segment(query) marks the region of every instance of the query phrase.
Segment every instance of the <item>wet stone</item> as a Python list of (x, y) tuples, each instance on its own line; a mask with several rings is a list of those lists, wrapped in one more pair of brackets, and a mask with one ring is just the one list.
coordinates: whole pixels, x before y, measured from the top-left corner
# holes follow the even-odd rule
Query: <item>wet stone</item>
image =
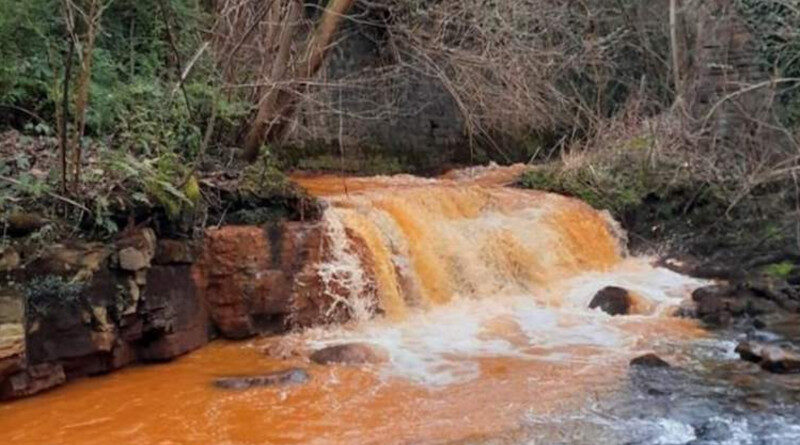
[(627, 290), (619, 287), (612, 286), (608, 286), (597, 292), (590, 303), (589, 308), (592, 309), (598, 308), (612, 316), (623, 315), (630, 313), (632, 302), (629, 294)]
[(743, 360), (759, 364), (765, 370), (774, 373), (783, 374), (800, 373), (800, 353), (792, 348), (784, 347), (777, 345), (762, 344), (750, 341), (746, 341), (740, 343), (735, 350)]
[(710, 419), (695, 427), (695, 432), (698, 440), (691, 443), (714, 443), (723, 442), (732, 439), (733, 435), (728, 424), (720, 420)]
[(306, 370), (299, 368), (294, 368), (263, 375), (247, 376), (234, 376), (221, 378), (214, 380), (214, 386), (224, 389), (240, 390), (261, 387), (277, 386), (307, 383), (310, 379), (310, 375)]
[(371, 345), (362, 343), (352, 343), (327, 347), (316, 351), (310, 355), (310, 359), (314, 362), (320, 364), (348, 364), (352, 365), (365, 364), (374, 364), (386, 362), (389, 358), (387, 352), (381, 349)]
[(637, 366), (655, 368), (669, 368), (670, 364), (655, 354), (651, 353), (634, 358), (630, 362), (630, 366)]

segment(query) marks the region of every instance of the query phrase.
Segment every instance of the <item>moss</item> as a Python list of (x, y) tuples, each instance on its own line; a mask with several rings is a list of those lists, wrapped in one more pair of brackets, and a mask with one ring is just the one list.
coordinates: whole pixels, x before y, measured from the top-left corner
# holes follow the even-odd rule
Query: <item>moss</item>
[(282, 219), (314, 219), (322, 213), (322, 204), (291, 180), (276, 167), (274, 161), (268, 156), (264, 156), (257, 162), (245, 168), (235, 188), (227, 191), (221, 199), (226, 203), (225, 209), (217, 209), (224, 213), (220, 217), (225, 223), (257, 225)]
[(86, 284), (79, 282), (71, 282), (59, 276), (49, 275), (42, 277), (38, 277), (28, 281), (24, 286), (24, 291), (27, 301), (27, 306), (33, 313), (43, 317), (48, 315), (53, 310), (60, 308), (79, 306), (83, 304), (83, 299), (82, 295)]
[(199, 184), (195, 175), (192, 175), (184, 186), (183, 191), (184, 195), (193, 203), (196, 204), (201, 201), (202, 197), (200, 190)]
[(659, 190), (648, 182), (646, 173), (638, 170), (629, 163), (621, 163), (608, 165), (596, 164), (586, 164), (576, 168), (568, 169), (553, 164), (537, 167), (523, 174), (517, 183), (522, 187), (553, 192), (575, 197), (584, 201), (596, 208), (609, 210), (613, 213), (619, 215), (641, 204), (648, 195)]
[(795, 268), (795, 265), (789, 261), (784, 262), (771, 264), (764, 267), (761, 270), (764, 274), (777, 279), (785, 280), (791, 275)]

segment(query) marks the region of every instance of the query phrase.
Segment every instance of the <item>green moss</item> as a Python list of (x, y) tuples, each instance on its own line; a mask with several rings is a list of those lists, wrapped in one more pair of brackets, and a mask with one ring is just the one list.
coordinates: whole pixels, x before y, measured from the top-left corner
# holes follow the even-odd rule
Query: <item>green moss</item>
[(35, 314), (42, 316), (46, 316), (52, 311), (59, 308), (78, 306), (83, 305), (83, 291), (85, 287), (84, 283), (69, 281), (59, 276), (50, 275), (35, 278), (25, 283), (24, 291), (27, 301), (27, 307)]
[(795, 267), (793, 263), (789, 261), (784, 262), (771, 264), (766, 266), (762, 268), (762, 272), (766, 275), (775, 278), (784, 280), (788, 278), (790, 274), (794, 271)]
[(647, 173), (637, 170), (636, 164), (624, 163), (607, 165), (599, 164), (588, 164), (572, 169), (568, 169), (555, 165), (549, 165), (537, 167), (523, 174), (518, 183), (522, 187), (558, 193), (578, 198), (599, 209), (607, 209), (616, 214), (621, 214), (641, 204), (644, 199), (651, 193), (657, 191), (647, 180)]

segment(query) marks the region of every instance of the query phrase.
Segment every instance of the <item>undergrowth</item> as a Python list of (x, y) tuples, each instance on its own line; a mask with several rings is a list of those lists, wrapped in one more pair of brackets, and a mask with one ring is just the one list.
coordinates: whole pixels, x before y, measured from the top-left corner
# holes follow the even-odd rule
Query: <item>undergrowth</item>
[(752, 256), (767, 252), (791, 250), (798, 244), (794, 231), (798, 215), (793, 210), (797, 190), (786, 180), (778, 180), (743, 189), (745, 182), (733, 172), (728, 175), (711, 174), (708, 165), (716, 164), (711, 155), (702, 160), (665, 126), (619, 123), (579, 149), (562, 155), (559, 159), (533, 166), (517, 180), (520, 187), (549, 191), (578, 198), (599, 209), (607, 210), (628, 229), (631, 246), (636, 250), (657, 250), (682, 251), (706, 257), (718, 255), (743, 255)]

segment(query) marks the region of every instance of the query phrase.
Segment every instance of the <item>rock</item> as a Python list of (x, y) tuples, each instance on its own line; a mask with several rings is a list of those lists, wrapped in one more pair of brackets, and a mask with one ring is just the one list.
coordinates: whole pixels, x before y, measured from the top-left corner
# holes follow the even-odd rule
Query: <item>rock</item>
[(158, 241), (155, 255), (152, 262), (159, 265), (182, 264), (191, 264), (195, 262), (197, 255), (196, 248), (191, 241), (187, 241), (167, 239), (162, 239)]
[(735, 349), (735, 352), (739, 354), (740, 358), (746, 361), (757, 363), (761, 362), (762, 358), (763, 350), (762, 352), (763, 346), (752, 342), (745, 341), (739, 343)]
[(5, 222), (5, 233), (13, 237), (19, 237), (26, 236), (42, 228), (47, 224), (47, 220), (38, 214), (22, 212), (12, 212), (7, 218)]
[(695, 426), (695, 433), (697, 437), (697, 440), (703, 441), (707, 441), (711, 443), (720, 443), (732, 439), (733, 435), (728, 424), (720, 420), (708, 420), (697, 426)]
[(260, 387), (305, 383), (310, 380), (310, 375), (306, 370), (299, 368), (294, 368), (263, 375), (251, 376), (238, 376), (221, 378), (214, 380), (214, 384), (217, 388), (240, 390), (256, 387)]
[(138, 313), (146, 314), (140, 325), (140, 337), (149, 341), (140, 342), (136, 349), (139, 358), (146, 361), (164, 361), (172, 359), (203, 346), (210, 340), (209, 316), (193, 278), (191, 265), (172, 265), (170, 266), (154, 266), (148, 270), (147, 281)]
[(23, 302), (23, 297), (9, 288), (0, 289), (0, 381), (7, 376), (23, 369), (25, 362), (25, 324)]
[(747, 341), (739, 344), (735, 350), (740, 356), (744, 360), (759, 364), (765, 370), (770, 372), (782, 374), (795, 373), (800, 373), (800, 353), (785, 347), (774, 345), (769, 345)]
[(742, 276), (743, 272), (740, 268), (729, 266), (719, 263), (712, 263), (704, 262), (695, 257), (688, 255), (680, 255), (676, 256), (668, 256), (659, 258), (655, 263), (656, 266), (663, 267), (681, 274), (703, 279), (734, 279)]
[(0, 248), (0, 272), (9, 272), (14, 270), (19, 267), (21, 259), (20, 256), (16, 250), (10, 247), (6, 247), (4, 248)]
[(116, 243), (117, 249), (122, 250), (128, 248), (132, 248), (141, 252), (145, 257), (148, 263), (154, 258), (157, 246), (157, 238), (153, 229), (145, 227), (146, 228), (139, 228), (129, 231), (124, 232)]
[(16, 373), (0, 383), (0, 399), (6, 400), (33, 395), (60, 385), (66, 381), (66, 377), (62, 366), (57, 364), (45, 363), (29, 367), (23, 371)]
[(145, 253), (132, 247), (126, 247), (119, 251), (119, 266), (121, 269), (133, 272), (149, 267), (149, 260)]
[(763, 349), (762, 356), (761, 367), (770, 372), (782, 374), (795, 373), (800, 372), (800, 354), (777, 346), (768, 346)]
[(80, 243), (67, 245), (53, 245), (27, 267), (29, 275), (36, 276), (56, 275), (80, 281), (88, 280), (96, 272), (106, 266), (106, 261), (110, 254), (110, 249), (100, 243)]
[(6, 376), (19, 371), (24, 367), (25, 359), (25, 336), (23, 324), (0, 324), (0, 381)]
[(320, 364), (345, 364), (349, 365), (370, 364), (376, 364), (388, 361), (389, 356), (386, 351), (375, 346), (363, 343), (348, 343), (350, 344), (335, 345), (318, 350), (311, 354), (310, 359), (314, 362)]
[(633, 303), (631, 298), (627, 290), (619, 287), (612, 286), (608, 286), (597, 292), (591, 301), (589, 307), (590, 309), (599, 308), (612, 316), (629, 314)]
[(630, 362), (630, 366), (637, 366), (655, 368), (667, 368), (671, 367), (669, 363), (665, 361), (655, 354), (651, 353), (634, 358)]
[(286, 222), (265, 228), (250, 226), (230, 226), (207, 230), (201, 259), (193, 265), (198, 286), (202, 289), (212, 319), (224, 337), (234, 339), (249, 337), (260, 332), (276, 333), (287, 329), (290, 313), (295, 321), (307, 319), (306, 312), (314, 309), (317, 321), (320, 317), (315, 306), (310, 308), (306, 292), (317, 299), (324, 298), (324, 294), (311, 277), (300, 276), (305, 269), (316, 269), (316, 263), (321, 259), (323, 248), (323, 228), (317, 223)]
[(723, 326), (729, 324), (735, 315), (742, 315), (748, 311), (749, 306), (749, 302), (743, 292), (735, 286), (724, 284), (712, 285), (699, 288), (692, 292), (692, 298), (696, 307), (696, 316), (705, 322), (712, 325)]

